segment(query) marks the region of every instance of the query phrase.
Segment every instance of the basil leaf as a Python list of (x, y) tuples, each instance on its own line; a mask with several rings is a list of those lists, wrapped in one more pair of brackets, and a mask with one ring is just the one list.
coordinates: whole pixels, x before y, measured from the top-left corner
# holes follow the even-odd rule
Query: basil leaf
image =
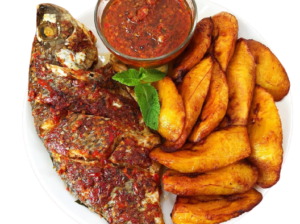
[(136, 86), (135, 87), (135, 94), (137, 98), (139, 106), (141, 110), (143, 118), (147, 126), (157, 131), (159, 122), (160, 107), (158, 95), (157, 90), (152, 86), (148, 83), (143, 83), (145, 84), (140, 84)]
[[(146, 75), (140, 80), (143, 80), (145, 82), (154, 82), (158, 81), (162, 79), (166, 76), (166, 74), (156, 69), (143, 69), (144, 71), (142, 72)], [(140, 71), (141, 73), (141, 68)]]
[[(112, 79), (128, 86), (135, 86), (135, 94), (146, 125), (154, 130), (158, 129), (159, 120), (160, 108), (159, 100), (157, 90), (147, 82), (155, 82), (160, 80), (164, 78), (166, 74), (158, 70), (154, 69), (145, 69), (141, 67), (138, 71), (134, 69), (130, 69), (126, 71), (119, 73), (113, 76)], [(141, 83), (141, 80), (148, 83)]]
[(146, 70), (142, 67), (140, 67), (139, 72), (140, 75), (147, 72), (146, 71)]
[(142, 80), (146, 77), (146, 70), (142, 67), (140, 67), (139, 73), (139, 77), (141, 81)]
[(112, 79), (128, 86), (135, 86), (139, 84), (140, 84), (139, 72), (137, 70), (133, 69), (129, 69), (129, 70), (118, 73), (112, 77)]

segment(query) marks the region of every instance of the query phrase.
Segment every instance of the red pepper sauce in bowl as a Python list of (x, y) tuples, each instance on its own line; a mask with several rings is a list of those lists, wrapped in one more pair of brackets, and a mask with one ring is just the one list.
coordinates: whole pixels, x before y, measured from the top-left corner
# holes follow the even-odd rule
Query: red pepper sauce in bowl
[(140, 58), (153, 58), (168, 54), (180, 46), (187, 38), (191, 29), (192, 22), (191, 11), (185, 0), (113, 0), (106, 8), (102, 16), (102, 24), (105, 37), (109, 44), (118, 51), (129, 56)]

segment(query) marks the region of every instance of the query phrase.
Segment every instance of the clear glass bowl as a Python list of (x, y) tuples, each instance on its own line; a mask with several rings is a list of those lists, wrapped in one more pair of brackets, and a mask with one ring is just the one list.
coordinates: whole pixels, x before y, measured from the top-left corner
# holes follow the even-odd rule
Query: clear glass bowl
[(168, 63), (182, 53), (187, 46), (191, 39), (194, 33), (197, 22), (197, 6), (194, 0), (186, 0), (188, 5), (191, 10), (192, 22), (192, 26), (190, 30), (189, 34), (185, 41), (177, 48), (171, 52), (167, 54), (158, 57), (152, 58), (140, 58), (129, 56), (120, 52), (110, 45), (106, 39), (104, 33), (102, 25), (102, 15), (105, 8), (111, 0), (98, 0), (95, 10), (94, 15), (94, 19), (95, 25), (97, 32), (101, 39), (104, 44), (113, 55), (121, 61), (129, 65), (136, 67), (145, 67), (143, 68), (158, 67)]

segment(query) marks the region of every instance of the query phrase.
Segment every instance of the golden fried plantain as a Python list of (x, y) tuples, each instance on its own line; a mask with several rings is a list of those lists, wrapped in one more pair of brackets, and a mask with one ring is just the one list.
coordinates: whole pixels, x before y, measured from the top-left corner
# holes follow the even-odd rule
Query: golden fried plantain
[(206, 172), (230, 165), (249, 156), (251, 152), (247, 129), (246, 127), (234, 126), (222, 130), (211, 133), (209, 136), (198, 143), (191, 143), (187, 144), (179, 151), (171, 153), (167, 153), (158, 148), (154, 149), (150, 154), (151, 159), (160, 163), (171, 169), (173, 169), (183, 173), (192, 173), (197, 172), (201, 173)]
[(245, 161), (240, 161), (238, 162), (223, 168), (205, 173), (187, 174), (183, 174), (173, 170), (167, 170), (163, 177), (163, 182), (165, 190), (177, 195), (189, 196), (206, 195), (228, 195), (247, 192), (256, 183), (258, 175), (257, 167), (251, 165)]
[(217, 60), (215, 58), (214, 61), (213, 68), (210, 87), (203, 109), (198, 121), (189, 137), (189, 141), (194, 142), (198, 142), (207, 136), (217, 127), (224, 117), (227, 109), (228, 101), (228, 87), (225, 75)]
[(171, 152), (171, 151), (175, 151), (182, 147), (186, 141), (188, 136), (191, 132), (193, 127), (198, 119), (200, 113), (209, 88), (213, 65), (212, 58), (209, 56), (205, 58), (197, 65), (185, 76), (182, 84), (180, 89), (180, 93), (183, 99), (186, 115), (185, 125), (181, 135), (176, 142), (166, 141), (162, 146), (163, 150)]
[(174, 81), (178, 82), (182, 82), (182, 78), (196, 65), (199, 63), (205, 54), (211, 43), (211, 36), (213, 29), (213, 23), (211, 18), (205, 18), (198, 22), (197, 24), (192, 39), (184, 53), (180, 56), (174, 65), (174, 67), (170, 74), (170, 76)]
[(270, 49), (261, 43), (254, 40), (248, 40), (248, 45), (252, 53), (257, 64), (256, 69), (256, 83), (266, 89), (273, 96), (275, 101), (279, 101), (285, 97), (288, 93), (290, 88), (290, 82), (287, 74), (284, 68), (276, 56), (272, 53)]
[(177, 140), (180, 136), (184, 127), (185, 121), (185, 110), (182, 98), (177, 89), (175, 85), (170, 77), (165, 77), (165, 78), (155, 83), (153, 83), (154, 87), (158, 90), (159, 100), (161, 104), (161, 108), (160, 112), (159, 121), (158, 131), (160, 135), (161, 135), (168, 140), (173, 142)]
[(264, 188), (268, 188), (277, 183), (280, 177), (280, 174), (283, 156), (282, 139), (283, 141), (281, 120), (272, 95), (260, 86), (256, 86), (249, 116), (248, 129), (249, 136), (252, 153), (248, 159), (258, 168), (259, 174), (257, 184)]
[(229, 101), (227, 110), (226, 115), (224, 119), (220, 125), (220, 127), (224, 127), (232, 125), (247, 125), (249, 111), (251, 103), (253, 97), (253, 93), (255, 85), (255, 72), (256, 67), (254, 59), (247, 45), (247, 41), (241, 37), (237, 42), (236, 50), (229, 64), (226, 74), (227, 81), (229, 89)]
[(252, 189), (245, 193), (227, 196), (209, 196), (187, 197), (177, 197), (175, 205), (172, 212), (172, 219), (175, 224), (215, 224), (227, 221), (233, 218), (237, 217), (246, 212), (250, 211), (262, 201), (262, 194), (254, 189)]
[(214, 29), (212, 35), (212, 48), (214, 55), (218, 60), (224, 72), (226, 72), (228, 64), (235, 50), (237, 38), (238, 36), (238, 28), (239, 30), (238, 23), (236, 17), (226, 12), (222, 12), (213, 16), (212, 18), (214, 25)]

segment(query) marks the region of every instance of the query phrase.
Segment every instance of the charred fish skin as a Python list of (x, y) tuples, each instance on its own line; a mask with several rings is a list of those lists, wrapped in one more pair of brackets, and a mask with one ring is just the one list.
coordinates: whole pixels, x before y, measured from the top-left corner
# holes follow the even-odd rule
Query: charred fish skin
[[(45, 135), (44, 140), (44, 144), (50, 153), (55, 153), (75, 159), (82, 159), (87, 161), (91, 161), (95, 160), (100, 161), (108, 160), (111, 155), (115, 158), (120, 158), (121, 155), (116, 156), (115, 154), (123, 143), (130, 141), (131, 143), (127, 149), (127, 151), (122, 153), (122, 161), (127, 164), (131, 164), (138, 165), (140, 168), (156, 170), (156, 168), (150, 168), (155, 165), (148, 156), (151, 149), (160, 143), (160, 138), (156, 135), (150, 133), (146, 130), (138, 131), (130, 126), (125, 125), (115, 120), (98, 116), (71, 113), (61, 120), (59, 124)], [(109, 160), (118, 165), (118, 161), (114, 160), (115, 161)], [(140, 152), (135, 149), (145, 149)], [(124, 164), (119, 162), (120, 166), (124, 166)], [(138, 156), (136, 152), (139, 152)]]
[(147, 172), (136, 169), (121, 168), (108, 164), (96, 162), (87, 162), (80, 160), (73, 160), (55, 153), (53, 155), (55, 168), (61, 177), (67, 183), (67, 188), (74, 196), (78, 198), (92, 210), (101, 215), (110, 223), (118, 224), (123, 223), (142, 224), (159, 224), (163, 223), (159, 202), (158, 186), (157, 181), (154, 177)]
[[(29, 89), (35, 101), (52, 106), (55, 110), (67, 110), (78, 113), (108, 117), (125, 122), (127, 125), (134, 126), (138, 129), (142, 128), (140, 124), (141, 116), (137, 103), (128, 95), (126, 96), (118, 86), (111, 81), (98, 82), (91, 79), (105, 75), (112, 76), (113, 72), (110, 65), (106, 65), (107, 74), (102, 74), (99, 72), (95, 72), (91, 78), (82, 78), (82, 76), (87, 75), (85, 71), (82, 75), (77, 74), (82, 71), (76, 71), (77, 73), (72, 75), (67, 74), (65, 75), (60, 75), (61, 69), (56, 68), (53, 71), (53, 66), (46, 66), (52, 69), (43, 69), (43, 73), (37, 71), (37, 74), (33, 74), (30, 83)], [(92, 75), (90, 72), (88, 76)]]
[(158, 173), (161, 166), (149, 159), (149, 152), (155, 147), (161, 143), (158, 135), (152, 133), (144, 124), (138, 105), (124, 87), (111, 79), (115, 73), (111, 63), (94, 71), (92, 69), (97, 60), (96, 38), (85, 26), (77, 21), (63, 8), (50, 4), (40, 4), (37, 10), (37, 31), (33, 44), (30, 65), (28, 94), (35, 126), (38, 134), (52, 158), (55, 169), (67, 186), (67, 190), (92, 210), (104, 217), (109, 223), (120, 224), (135, 224), (139, 223), (148, 224), (164, 224), (159, 202), (159, 191), (160, 185)]
[(50, 106), (44, 104), (36, 103), (31, 103), (32, 109), (32, 113), (34, 120), (34, 124), (38, 135), (44, 142), (44, 138), (48, 133), (49, 132), (60, 124), (63, 118), (67, 115), (67, 111), (61, 110), (63, 111), (57, 111), (53, 110)]

